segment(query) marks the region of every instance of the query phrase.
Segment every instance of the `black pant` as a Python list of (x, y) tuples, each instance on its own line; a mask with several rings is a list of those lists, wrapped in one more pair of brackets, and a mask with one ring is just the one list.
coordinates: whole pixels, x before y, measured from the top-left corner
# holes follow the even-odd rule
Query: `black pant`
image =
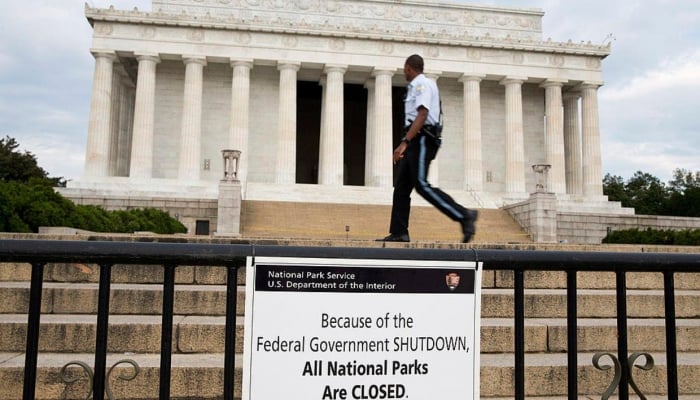
[(398, 164), (398, 176), (394, 187), (390, 229), (391, 234), (401, 234), (408, 233), (408, 229), (411, 199), (410, 195), (414, 187), (421, 196), (447, 216), (456, 222), (465, 219), (467, 209), (457, 203), (448, 195), (439, 189), (430, 185), (427, 180), (428, 171), (430, 163), (435, 157), (440, 145), (431, 137), (422, 133), (410, 142), (402, 158)]

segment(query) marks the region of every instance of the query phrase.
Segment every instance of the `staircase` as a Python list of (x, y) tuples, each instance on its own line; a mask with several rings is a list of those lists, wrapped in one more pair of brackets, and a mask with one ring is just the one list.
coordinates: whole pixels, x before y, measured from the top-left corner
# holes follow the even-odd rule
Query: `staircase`
[[(67, 399), (86, 398), (89, 392), (86, 378), (67, 385), (61, 381), (60, 372), (64, 365), (75, 360), (92, 366), (96, 324), (98, 266), (79, 264), (50, 264), (45, 271), (36, 394), (38, 399)], [(184, 267), (177, 268), (174, 316), (171, 399), (222, 399), (225, 301), (225, 272), (220, 267)], [(129, 372), (131, 367), (120, 363), (110, 381), (116, 399), (154, 399), (158, 397), (162, 271), (160, 267), (118, 265), (113, 268), (107, 368), (124, 359), (136, 360), (141, 369), (134, 381), (117, 381), (116, 372)], [(532, 272), (525, 275), (526, 390), (528, 398), (563, 399), (566, 392), (566, 308), (565, 277), (563, 273)], [(513, 321), (512, 272), (485, 271), (483, 276), (481, 358), (481, 394), (484, 399), (504, 399), (513, 397)], [(600, 351), (616, 352), (616, 335), (614, 275), (606, 273), (580, 272), (578, 300), (579, 392), (587, 399), (599, 398), (612, 380), (612, 372), (596, 370), (590, 362), (594, 353)], [(654, 399), (665, 393), (666, 382), (662, 279), (659, 274), (629, 273), (628, 277), (629, 351), (647, 351), (654, 356), (655, 366), (651, 371), (634, 370), (635, 379), (642, 392)], [(0, 263), (0, 399), (21, 399), (29, 290), (30, 266), (26, 264)], [(700, 399), (700, 274), (677, 274), (676, 279), (676, 309), (678, 329), (679, 384), (683, 399)], [(242, 268), (239, 273), (237, 351), (242, 351), (245, 280)], [(240, 397), (242, 358), (239, 354), (236, 361), (236, 396)], [(85, 376), (78, 367), (70, 367), (69, 374), (74, 377)], [(356, 229), (376, 236), (373, 228), (362, 228), (355, 223)], [(262, 218), (251, 209), (247, 209), (246, 218)], [(297, 221), (304, 221), (304, 216), (296, 212)], [(385, 209), (375, 211), (386, 219)], [(365, 241), (366, 246), (380, 245)], [(261, 229), (256, 235), (265, 236)]]
[[(372, 240), (386, 236), (388, 232), (391, 212), (391, 205), (369, 205), (260, 201), (244, 201), (242, 205), (241, 218), (242, 236), (248, 238), (339, 239), (354, 240)], [(461, 242), (462, 233), (460, 225), (447, 217), (431, 206), (413, 206), (411, 212), (409, 229), (412, 242)], [(475, 243), (530, 243), (531, 239), (506, 211), (498, 209), (479, 209), (479, 217), (476, 224), (477, 230), (472, 240)]]

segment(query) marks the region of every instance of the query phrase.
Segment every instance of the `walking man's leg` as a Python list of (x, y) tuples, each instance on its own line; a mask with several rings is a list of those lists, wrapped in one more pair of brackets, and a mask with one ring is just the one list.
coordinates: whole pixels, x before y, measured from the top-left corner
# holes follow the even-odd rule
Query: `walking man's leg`
[(391, 241), (410, 242), (410, 237), (408, 231), (411, 201), (410, 195), (413, 189), (413, 180), (411, 176), (411, 169), (408, 157), (406, 157), (398, 163), (398, 174), (393, 193), (392, 210), (391, 214), (390, 229), (389, 228), (390, 235), (379, 241)]
[(460, 223), (462, 228), (463, 234), (462, 242), (466, 242), (470, 241), (475, 232), (475, 222), (478, 216), (477, 210), (469, 210), (459, 204), (450, 196), (438, 188), (431, 186), (427, 179), (429, 167), (437, 152), (438, 148), (433, 139), (425, 136), (421, 136), (418, 143), (419, 147), (417, 153), (417, 168), (414, 183), (417, 192), (430, 203), (451, 219)]

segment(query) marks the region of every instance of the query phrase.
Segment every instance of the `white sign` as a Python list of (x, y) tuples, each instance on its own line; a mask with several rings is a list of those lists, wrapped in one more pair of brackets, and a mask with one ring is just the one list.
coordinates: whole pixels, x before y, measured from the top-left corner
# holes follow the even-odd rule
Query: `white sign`
[(248, 260), (246, 290), (245, 353), (242, 396), (244, 400), (293, 400), (442, 399), (479, 399), (479, 357), (481, 268), (473, 262), (314, 259), (256, 257)]

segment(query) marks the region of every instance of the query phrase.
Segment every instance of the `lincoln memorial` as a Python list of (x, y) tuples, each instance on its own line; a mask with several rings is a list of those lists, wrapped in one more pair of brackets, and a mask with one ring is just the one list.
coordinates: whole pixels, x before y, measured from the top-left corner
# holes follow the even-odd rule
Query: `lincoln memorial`
[(403, 96), (406, 83), (401, 69), (407, 56), (416, 52), (425, 58), (427, 76), (438, 81), (444, 113), (443, 146), (430, 170), (430, 180), (468, 207), (498, 208), (524, 200), (544, 186), (566, 210), (612, 209), (602, 191), (598, 90), (602, 84), (602, 62), (611, 51), (609, 44), (553, 41), (542, 32), (543, 10), (493, 7), (443, 1), (409, 0), (152, 0), (152, 11), (85, 8), (85, 14), (93, 29), (92, 51), (95, 61), (84, 175), (61, 191), (68, 197), (98, 204), (107, 199), (137, 198), (145, 201), (182, 201), (197, 209), (197, 202), (216, 201), (225, 171), (224, 151), (240, 150), (236, 176), (242, 200), (369, 204), (390, 204), (394, 170), (390, 154), (402, 135)]

